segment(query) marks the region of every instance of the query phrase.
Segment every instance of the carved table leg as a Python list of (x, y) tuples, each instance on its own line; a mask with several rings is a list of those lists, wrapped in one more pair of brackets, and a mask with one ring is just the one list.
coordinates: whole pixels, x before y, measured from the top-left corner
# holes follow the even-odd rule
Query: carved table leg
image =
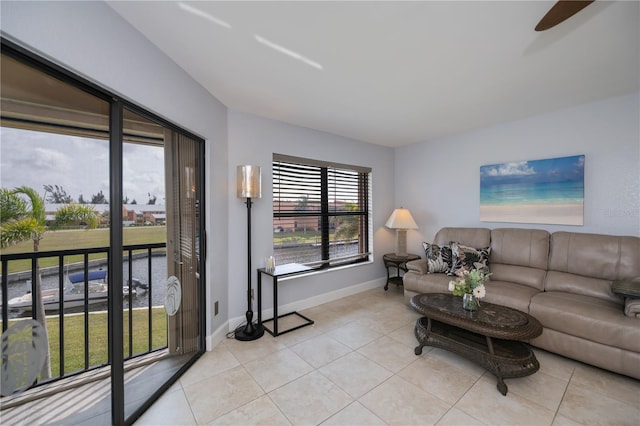
[[(431, 330), (431, 319), (426, 317), (422, 317), (416, 321), (415, 332), (415, 336), (419, 344), (414, 350), (415, 355), (421, 355), (423, 346), (426, 346)], [(426, 320), (426, 326), (423, 324)]]
[(505, 397), (508, 391), (507, 385), (506, 385), (501, 377), (498, 377), (497, 388), (502, 395)]
[[(500, 373), (500, 366), (492, 360), (491, 363), (492, 367), (491, 370), (493, 374), (497, 376), (497, 388), (502, 395), (506, 396), (508, 389)], [(485, 336), (489, 352), (492, 356), (495, 355), (493, 343), (492, 338), (488, 336)]]

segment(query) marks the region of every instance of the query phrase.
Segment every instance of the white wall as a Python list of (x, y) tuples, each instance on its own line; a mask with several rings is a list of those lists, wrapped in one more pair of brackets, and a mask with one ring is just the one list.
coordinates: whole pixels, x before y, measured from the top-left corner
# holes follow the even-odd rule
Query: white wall
[[(146, 108), (205, 138), (207, 142), (207, 221), (209, 257), (207, 263), (207, 336), (231, 318), (242, 317), (246, 308), (246, 206), (235, 197), (235, 168), (241, 164), (256, 164), (263, 167), (263, 199), (255, 201), (253, 209), (253, 246), (254, 270), (272, 250), (271, 178), (272, 152), (373, 167), (373, 217), (375, 264), (328, 272), (283, 283), (279, 301), (284, 304), (380, 279), (384, 274), (381, 259), (383, 253), (394, 250), (394, 234), (383, 226), (392, 209), (401, 205), (411, 210), (421, 229), (408, 233), (411, 250), (420, 254), (420, 241), (427, 240), (442, 226), (530, 226), (479, 222), (479, 167), (483, 164), (581, 154), (586, 154), (585, 183), (585, 225), (581, 227), (546, 226), (549, 230), (565, 229), (587, 232), (640, 235), (639, 194), (640, 141), (638, 95), (621, 97), (455, 136), (396, 149), (386, 148), (236, 112), (229, 111), (103, 2), (2, 2), (1, 27), (4, 35), (40, 53)], [(212, 318), (212, 301), (220, 301), (220, 315)]]
[[(227, 120), (227, 109), (106, 4), (101, 2), (22, 2), (2, 1), (1, 25), (3, 36), (98, 84), (201, 136), (206, 140), (207, 218), (207, 328), (206, 333), (209, 337), (230, 318), (244, 315), (246, 307), (246, 206), (235, 195), (235, 167), (240, 164), (258, 164), (263, 166), (265, 198), (254, 203), (254, 258), (258, 259), (272, 252), (271, 204), (267, 201), (271, 187), (270, 175), (271, 153), (276, 152), (292, 155), (366, 165), (373, 167), (374, 219), (376, 264), (357, 267), (297, 280), (297, 284), (281, 292), (281, 303), (287, 303), (315, 296), (322, 293), (380, 279), (385, 274), (380, 259), (382, 254), (393, 249), (393, 234), (382, 225), (395, 206), (393, 198), (393, 150), (234, 112)], [(219, 315), (213, 318), (213, 304), (219, 300)], [(227, 131), (232, 139), (228, 145)]]
[[(418, 232), (409, 232), (409, 245), (417, 251), (421, 241), (431, 241), (437, 230), (444, 226), (521, 227), (578, 232), (640, 236), (640, 94), (636, 93), (547, 114), (454, 136), (398, 148), (395, 157), (395, 182), (396, 202), (410, 209), (420, 228)], [(479, 168), (483, 165), (513, 161), (551, 158), (585, 154), (584, 226), (568, 226), (479, 222)]]
[[(126, 94), (126, 98), (201, 136), (206, 140), (207, 196), (206, 202), (209, 256), (207, 265), (208, 301), (207, 335), (226, 321), (228, 312), (226, 304), (227, 296), (227, 185), (226, 108), (106, 4), (101, 2), (16, 2), (2, 1), (1, 27), (4, 36), (30, 48), (57, 63), (117, 93)], [(210, 319), (212, 300), (220, 300), (220, 315)]]
[[(244, 113), (229, 111), (229, 167), (228, 171), (229, 193), (228, 205), (229, 209), (229, 294), (230, 318), (243, 316), (246, 310), (247, 266), (247, 210), (243, 199), (236, 198), (236, 166), (244, 164), (259, 165), (262, 169), (262, 198), (255, 200), (252, 209), (252, 235), (253, 283), (254, 289), (256, 282), (255, 268), (264, 267), (264, 257), (272, 254), (273, 241), (272, 224), (272, 154), (276, 153), (370, 167), (372, 171), (374, 250), (376, 263), (329, 271), (313, 276), (300, 278), (279, 284), (279, 306), (347, 287), (379, 279), (385, 274), (381, 262), (382, 255), (394, 249), (394, 234), (383, 226), (394, 207), (393, 182), (393, 149), (356, 141), (331, 134), (286, 124)], [(265, 278), (263, 308), (272, 308), (271, 281)]]

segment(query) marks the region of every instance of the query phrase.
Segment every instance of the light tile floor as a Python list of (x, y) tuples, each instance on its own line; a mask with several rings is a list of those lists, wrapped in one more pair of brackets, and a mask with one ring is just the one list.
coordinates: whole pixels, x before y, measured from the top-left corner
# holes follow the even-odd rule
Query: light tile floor
[(426, 347), (419, 357), (413, 353), (416, 343), (413, 330), (417, 315), (404, 303), (402, 288), (391, 287), (386, 293), (382, 287), (303, 311), (305, 315), (315, 320), (317, 324), (274, 338), (267, 334), (257, 341), (245, 342), (228, 339), (206, 354), (138, 420), (137, 425), (408, 425), (579, 425), (640, 425), (640, 381), (592, 367), (542, 350), (534, 349), (541, 366), (536, 374), (523, 378), (505, 380), (510, 392), (504, 397), (497, 391), (495, 377), (467, 360), (440, 349)]

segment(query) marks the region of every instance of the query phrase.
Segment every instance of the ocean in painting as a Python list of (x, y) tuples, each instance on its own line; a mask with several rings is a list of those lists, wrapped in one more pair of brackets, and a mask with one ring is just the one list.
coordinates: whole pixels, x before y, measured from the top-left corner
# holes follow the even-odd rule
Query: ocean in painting
[(543, 203), (581, 203), (583, 199), (584, 189), (584, 185), (582, 181), (580, 182), (550, 182), (528, 183), (518, 183), (490, 185), (481, 190), (481, 205), (495, 205), (518, 204)]
[(541, 160), (514, 162), (483, 166), (480, 170), (480, 221), (501, 222), (538, 223), (577, 225), (583, 225), (584, 175), (584, 155)]

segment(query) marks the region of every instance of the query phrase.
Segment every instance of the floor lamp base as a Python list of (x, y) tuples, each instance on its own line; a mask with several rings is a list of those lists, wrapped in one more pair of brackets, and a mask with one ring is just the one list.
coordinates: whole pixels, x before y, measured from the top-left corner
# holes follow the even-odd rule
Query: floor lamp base
[(245, 341), (250, 341), (258, 339), (264, 335), (264, 327), (260, 324), (252, 322), (253, 312), (249, 311), (246, 314), (247, 319), (247, 323), (235, 329), (234, 334), (236, 340)]

